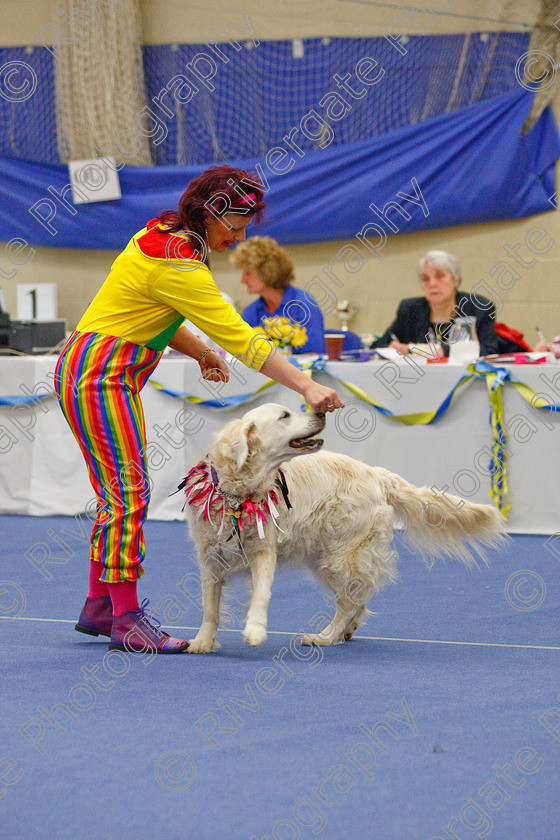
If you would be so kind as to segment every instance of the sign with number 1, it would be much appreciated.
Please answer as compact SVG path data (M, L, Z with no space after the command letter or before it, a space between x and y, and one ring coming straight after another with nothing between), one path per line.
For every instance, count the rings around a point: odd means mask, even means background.
M35 284L27 283L17 283L17 318L20 320L29 320L48 321L57 319L57 283L39 283Z

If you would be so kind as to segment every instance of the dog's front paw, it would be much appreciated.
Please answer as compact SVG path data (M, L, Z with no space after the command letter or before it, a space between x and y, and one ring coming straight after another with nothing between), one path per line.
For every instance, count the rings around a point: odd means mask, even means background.
M216 650L220 646L218 642L195 638L189 642L187 649L187 653L198 654L211 652Z
M244 632L244 641L252 646L257 646L262 644L267 638L267 632L265 627L257 625L246 625Z
M306 634L301 637L301 644L305 646L330 646L338 644L342 644L344 640L340 638L334 638L331 636L324 636L320 634Z

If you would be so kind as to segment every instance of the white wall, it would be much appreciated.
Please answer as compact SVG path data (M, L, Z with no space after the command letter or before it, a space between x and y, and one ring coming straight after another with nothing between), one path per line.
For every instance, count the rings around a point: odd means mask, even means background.
M244 26L248 17L255 31L261 39L305 38L327 36L345 36L364 37L385 34L385 28L396 32L403 21L408 34L445 33L511 30L521 30L536 20L540 4L538 0L418 0L414 2L397 2L376 5L365 0L227 0L140 0L143 23L143 39L146 44L203 42L232 23ZM61 19L57 11L65 5L59 0L2 0L2 29L0 40L2 46L41 44L40 31L49 24L59 24ZM404 18L397 8L407 6L425 10ZM88 0L72 0L72 7L88 11ZM89 0L89 8L104 5L105 0ZM107 5L118 6L118 0L107 0Z

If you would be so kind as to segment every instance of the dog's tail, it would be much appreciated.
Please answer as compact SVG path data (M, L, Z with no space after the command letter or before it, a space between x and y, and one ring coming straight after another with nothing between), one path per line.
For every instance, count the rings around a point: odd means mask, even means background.
M396 475L384 470L387 500L394 509L406 530L406 538L427 562L432 557L447 555L458 558L467 565L477 565L471 548L487 563L483 546L494 547L506 540L504 516L493 505L472 503L456 496L445 494L438 494L427 487L418 488Z

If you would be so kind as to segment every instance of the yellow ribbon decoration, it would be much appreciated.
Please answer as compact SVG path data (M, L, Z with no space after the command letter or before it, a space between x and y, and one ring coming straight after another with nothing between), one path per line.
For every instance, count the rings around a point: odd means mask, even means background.
M359 386L326 373L351 393L391 419L406 425L428 425L447 411L454 396L462 386L476 378L485 378L491 409L492 443L493 463L491 464L490 495L495 505L506 517L510 507L507 498L508 488L506 464L507 454L505 447L507 438L503 415L502 387L505 382L509 382L525 401L537 408L550 408L556 412L560 411L560 406L548 402L524 383L514 380L507 369L493 367L488 363L480 361L468 366L469 375L464 375L436 410L396 415L371 397ZM243 404L277 383L269 379L252 393L209 400L173 391L150 379L153 387L171 396L188 400L191 404L212 406L219 402L219 407L230 407ZM312 379L314 372L324 370L324 361L319 367L316 362L300 363L296 366ZM312 410L302 396L307 412Z
M426 425L431 423L439 413L443 413L441 405L437 410L398 415L394 414L387 409L371 397L358 386L344 380L332 377L344 387L356 396L379 410L383 414L391 419L406 425ZM447 400L449 402L461 386L470 381L472 377L468 376L459 381L452 391Z
M504 380L495 373L486 373L485 378L491 409L492 445L493 461L491 465L490 480L490 496L494 501L495 506L507 517L510 507L507 497L508 490L507 473L507 452L506 448L507 438L503 417L502 385Z
M150 379L149 382L155 389L175 398L184 399L194 405L206 405L212 407L231 407L243 404L255 397L277 383L273 380L269 379L252 393L239 395L231 397L223 397L217 396L216 398L208 399L197 397L169 389L156 381ZM220 402L219 406L213 405Z

